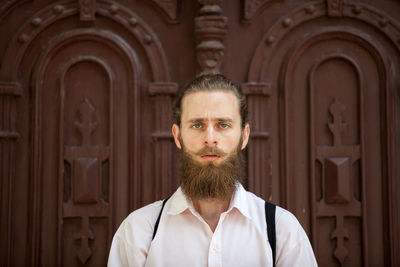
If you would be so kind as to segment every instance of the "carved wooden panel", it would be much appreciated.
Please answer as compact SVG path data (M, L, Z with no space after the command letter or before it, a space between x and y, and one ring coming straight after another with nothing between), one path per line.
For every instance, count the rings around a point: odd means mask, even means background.
M74 2L66 1L46 6L35 14L17 30L4 55L0 76L5 80L16 80L20 69L24 69L22 79L24 93L23 104L32 109L29 114L24 106L19 107L24 111L20 117L25 120L25 125L17 124L25 130L22 144L30 150L25 150L28 168L19 168L18 172L32 170L22 176L22 184L26 184L29 211L24 220L15 225L15 218L21 215L11 209L16 205L10 201L22 197L13 180L13 168L5 168L6 179L2 180L2 215L7 223L2 224L1 231L4 236L0 245L7 252L1 258L1 265L9 266L30 264L34 266L105 266L112 236L121 221L136 207L142 206L144 202L140 198L140 167L138 154L140 150L140 98L142 94L144 77L150 77L155 83L175 85L169 81L165 58L159 42L146 23L130 10L113 2L79 1ZM17 140L16 123L16 97L22 94L17 82L1 82L1 108L6 116L2 116L1 140ZM14 241L13 236L25 236L20 230L27 228L25 244L21 248L22 257L14 257L12 251L21 238ZM1 153L7 153L0 159L11 167L7 162L15 158L13 144L2 146ZM90 27L90 21L102 24L102 29ZM85 27L80 28L75 25L77 19L83 21ZM114 33L115 25L119 25L120 35Z
M399 26L392 19L384 19L384 15L373 7L347 4L341 1L326 1L326 3L313 3L298 6L281 18L267 30L254 55L249 72L249 83L270 82L272 89L269 103L277 112L268 119L276 126L280 125L279 130L270 129L270 139L281 139L278 150L272 143L272 162L280 162L280 166L272 165L272 177L280 176L281 191L281 203L294 212L309 233L320 265L325 266L382 266L388 263L386 245L390 237L385 229L390 226L391 215L383 211L391 202L384 196L389 193L387 185L394 177L384 175L390 166L388 162L384 163L390 150L386 142L387 130L373 131L378 128L390 129L392 121L388 119L386 109L391 93L389 83L396 83L396 76L391 74L387 56L390 50L397 55L394 61L398 69L399 44L396 40L399 33ZM321 21L325 17L349 17L369 25L361 31L352 23L343 23L339 27L335 22L326 20L322 26L317 20ZM387 28L390 23L390 29L377 34L377 29ZM379 40L378 34L386 36L386 41ZM306 35L300 27L304 29L308 29Z
M93 252L106 250L111 240L113 223L113 207L118 203L113 193L118 184L127 185L128 166L121 158L127 158L128 154L127 148L124 144L129 142L126 129L128 106L128 81L134 79L127 70L132 69L122 56L123 50L119 52L111 50L109 46L113 44L113 36L106 32L102 33L84 32L67 34L60 38L44 53L36 75L37 109L39 136L41 145L36 152L45 164L42 168L38 165L39 175L35 178L43 181L42 192L59 192L39 195L44 204L56 200L57 205L46 205L42 207L41 225L39 229L48 229L46 234L41 230L42 239L41 246L44 251L51 251L53 256L41 254L40 257L45 264L54 264L68 266L83 264L87 266L96 266L106 263L107 256ZM53 231L57 233L54 241L45 238ZM103 46L96 45L98 38L103 39ZM122 77L121 81L115 78ZM55 240L58 245L54 247ZM131 58L131 64L135 61Z

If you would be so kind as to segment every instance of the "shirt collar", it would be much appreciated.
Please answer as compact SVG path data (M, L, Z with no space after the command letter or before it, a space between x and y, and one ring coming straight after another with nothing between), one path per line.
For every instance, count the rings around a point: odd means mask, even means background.
M193 212L195 210L193 206L192 201L187 198L180 187L179 187L175 193L172 196L166 209L167 214L172 215L176 215L181 213L188 209ZM235 208L243 215L250 218L249 213L249 209L246 192L242 185L238 182L236 185L236 189L227 212L228 213Z

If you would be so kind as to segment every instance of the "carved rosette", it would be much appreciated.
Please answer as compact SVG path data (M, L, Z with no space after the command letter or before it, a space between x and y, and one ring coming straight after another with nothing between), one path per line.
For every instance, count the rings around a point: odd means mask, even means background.
M197 41L196 52L197 50L197 58L201 71L205 73L219 73L223 60L225 47L224 47L223 43L227 30L227 24L228 20L227 17L221 15L221 9L219 5L221 1L204 1L198 1L202 6L200 10L200 15L195 18L195 33Z

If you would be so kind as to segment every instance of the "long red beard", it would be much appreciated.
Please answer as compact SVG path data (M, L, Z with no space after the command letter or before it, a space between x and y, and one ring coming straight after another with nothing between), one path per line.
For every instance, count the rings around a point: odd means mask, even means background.
M236 151L230 155L222 162L217 166L212 162L206 164L202 164L193 159L191 155L186 150L181 139L182 148L181 163L181 188L187 197L193 200L212 198L221 199L226 199L231 197L236 188L236 182L240 181L243 173L242 170L243 161L240 153L241 141ZM217 152L219 151L210 149L210 151ZM203 150L200 152L203 153L207 151Z

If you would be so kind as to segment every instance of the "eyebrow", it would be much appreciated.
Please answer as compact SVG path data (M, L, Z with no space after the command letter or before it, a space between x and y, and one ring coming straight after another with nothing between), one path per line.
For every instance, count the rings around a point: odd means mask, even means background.
M226 118L223 117L219 118L213 119L213 121L224 122L230 122L232 123L233 121L234 120L230 118ZM193 118L195 119L191 119L186 122L193 123L197 123L206 121L206 119L202 118Z

